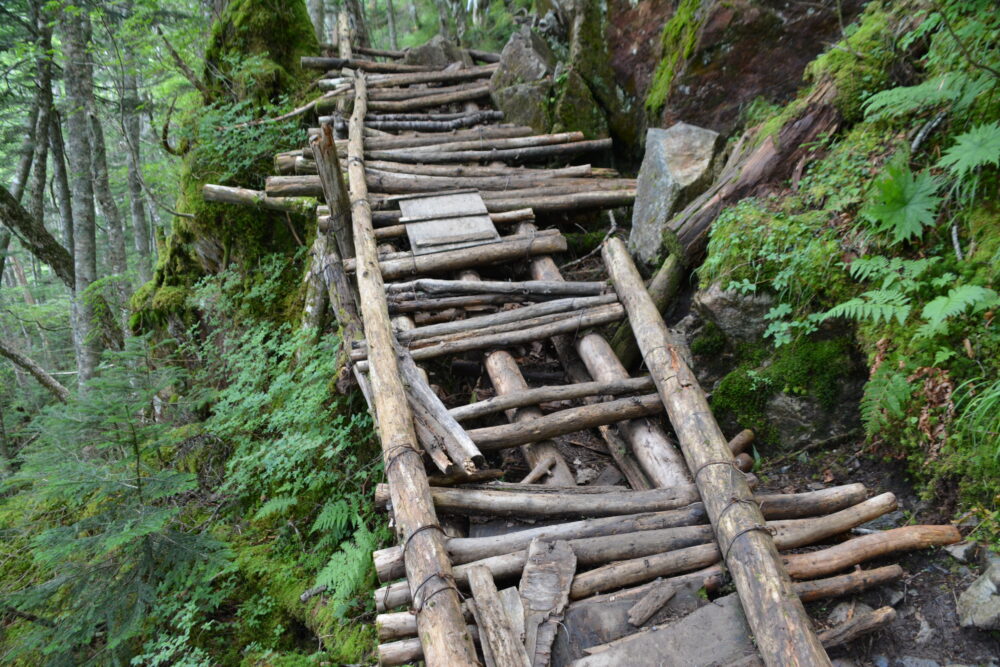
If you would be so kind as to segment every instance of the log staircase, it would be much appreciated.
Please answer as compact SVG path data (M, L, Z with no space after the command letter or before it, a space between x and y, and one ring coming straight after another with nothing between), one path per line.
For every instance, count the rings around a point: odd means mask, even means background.
M578 132L543 134L503 123L503 113L490 108L488 79L498 66L496 54L469 52L483 64L437 70L400 63L403 53L352 49L345 16L338 25L338 57L305 58L302 65L325 72L317 84L323 95L296 112L319 118L307 146L278 155L264 192L208 184L203 195L210 200L300 213L322 197L307 293L306 323L321 323L326 300L345 333L345 368L364 393L377 424L387 476L374 501L390 513L398 544L373 554L381 588L375 592L380 665L399 665L422 660L431 665L522 665L571 664L830 664L824 647L842 644L894 620L891 606L817 633L802 602L842 595L897 580L905 574L896 564L861 570L858 564L899 551L955 542L959 533L951 526L911 526L846 538L854 528L896 508L892 493L871 497L860 483L792 495L756 493L748 449L752 432L725 439L689 366L688 352L667 329L621 241L610 235L601 248L608 281L565 281L554 258L568 247L562 232L543 223L572 223L573 217L632 204L636 181L582 161L608 152L610 139L587 140ZM564 650L553 655L565 617L584 605L625 610L626 630L595 630L589 643L563 637ZM666 626L656 619L685 585L715 592L731 581L737 593ZM632 377L600 331L624 319L631 325L646 371ZM472 402L440 398L453 368L471 368L487 377ZM526 364L542 343L554 350L564 382L531 382ZM731 616L735 644L698 636L698 618L718 609ZM579 484L573 452L597 449L607 464L595 483ZM511 451L518 450L530 471L517 483L498 481Z

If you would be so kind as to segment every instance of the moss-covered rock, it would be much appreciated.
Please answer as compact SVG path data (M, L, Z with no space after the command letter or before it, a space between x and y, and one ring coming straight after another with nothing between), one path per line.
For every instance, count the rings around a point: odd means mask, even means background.
M608 121L603 111L597 103L583 78L573 68L562 72L557 72L555 79L555 103L552 113L552 132L581 131L587 139L602 138L609 136Z

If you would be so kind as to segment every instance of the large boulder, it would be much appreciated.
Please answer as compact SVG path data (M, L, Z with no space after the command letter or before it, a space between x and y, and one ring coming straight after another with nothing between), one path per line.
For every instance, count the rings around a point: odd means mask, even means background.
M693 307L703 319L712 323L718 328L726 339L738 342L756 342L761 340L769 323L765 316L774 305L774 298L768 294L745 294L736 290L726 290L718 283L713 283L703 290L699 290L694 296ZM638 209L638 196L635 207Z
M961 627L973 627L985 630L1000 630L1000 558L991 563L984 574L971 584L969 588L959 597L957 609L960 621Z
M629 242L629 251L643 267L650 270L661 262L667 253L669 240L665 236L668 221L673 213L706 189L711 183L716 159L721 143L719 134L711 130L680 122L667 129L649 129L646 136L646 148L639 174Z
M606 137L609 133L608 121L583 78L574 69L562 70L560 67L556 74L557 100L552 113L552 132L581 131L588 139Z
M471 67L473 63L467 51L452 43L439 34L421 46L413 48L407 50L403 60L404 64L413 65L420 65L437 68L443 68L452 63L458 62Z

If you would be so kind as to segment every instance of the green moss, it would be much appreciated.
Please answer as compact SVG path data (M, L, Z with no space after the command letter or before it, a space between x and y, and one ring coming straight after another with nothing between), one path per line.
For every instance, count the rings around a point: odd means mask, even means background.
M696 337L691 342L691 350L693 354L700 356L716 356L722 353L726 346L726 339L725 335L720 328L711 321L707 321L702 329Z
M661 34L661 57L653 76L652 82L644 104L649 114L657 114L663 107L670 93L673 81L686 60L691 56L697 43L697 39L702 20L698 16L698 10L702 3L698 0L681 0L674 14L666 23Z
M836 85L837 93L835 104L848 123L862 119L862 106L868 97L885 88L890 81L889 68L895 58L892 46L893 35L890 24L890 15L880 2L872 2L866 8L860 19L848 26L843 39L809 65L805 74L813 80L818 80L824 75L831 76Z
M603 111L594 98L584 79L575 70L571 69L561 75L556 75L554 89L555 104L552 113L553 124L551 132L580 131L589 139L608 137L608 123Z

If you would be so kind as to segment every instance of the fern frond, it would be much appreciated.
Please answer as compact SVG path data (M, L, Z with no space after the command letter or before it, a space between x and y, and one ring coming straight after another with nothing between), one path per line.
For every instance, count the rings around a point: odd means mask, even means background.
M326 503L312 525L311 532L332 532L341 536L349 524L352 514L352 510L349 504L343 499L339 499Z
M279 496L270 499L255 513L254 520L260 520L276 514L283 514L289 509L295 505L298 500L292 496Z
M975 77L965 73L950 72L942 75L933 77L915 86L898 87L876 93L867 99L863 106L866 119L876 120L907 115L927 108L944 104L953 104L958 111L966 108L980 95L987 91L992 84L988 77L981 76Z
M945 332L947 320L965 313L971 306L974 311L979 311L997 304L998 300L997 294L994 290L977 285L966 284L950 289L948 294L939 296L928 303L923 308L921 315L926 321L918 330L916 336L920 338L927 338Z
M909 315L911 309L908 296L898 291L890 290L873 290L864 293L857 297L836 305L823 315L823 319L842 317L861 322L869 321L877 324L883 322L887 323L894 319L902 325Z
M954 145L947 150L938 161L938 165L947 169L956 177L963 178L979 167L990 164L1000 167L1000 122L979 125L956 137Z
M905 414L905 405L911 395L911 386L904 374L890 370L888 366L884 366L874 373L865 387L861 403L861 415L866 431L869 435L874 435L887 426L890 418L902 418Z

